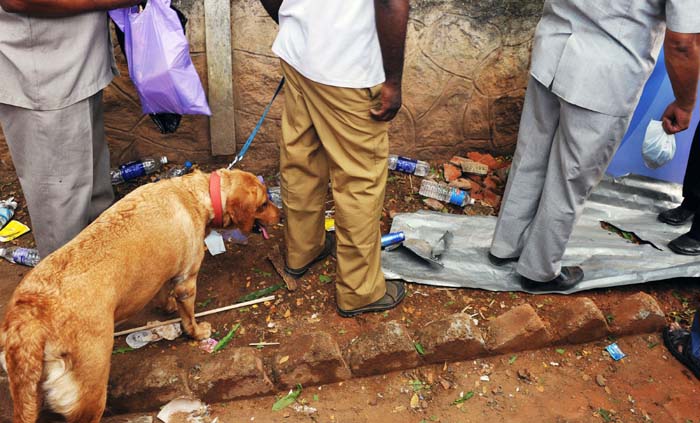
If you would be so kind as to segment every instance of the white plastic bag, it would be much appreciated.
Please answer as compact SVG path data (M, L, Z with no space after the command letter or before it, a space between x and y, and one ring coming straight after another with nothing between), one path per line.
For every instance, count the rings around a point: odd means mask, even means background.
M663 166L669 162L674 158L676 151L676 144L675 135L670 135L665 132L662 126L662 122L658 121L652 120L647 129L642 148L642 155L646 166L652 169L656 169Z

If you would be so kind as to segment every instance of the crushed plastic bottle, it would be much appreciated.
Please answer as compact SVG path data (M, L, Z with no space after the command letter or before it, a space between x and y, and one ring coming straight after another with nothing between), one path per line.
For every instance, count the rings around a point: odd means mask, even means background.
M186 161L183 167L175 167L167 171L163 179L168 179L183 176L191 172L193 166L190 161Z
M278 208L282 208L283 206L281 195L281 188L279 187L272 187L268 188L268 197L271 202Z
M117 169L113 169L111 172L111 180L113 185L117 185L126 181L157 172L163 165L168 163L168 158L162 155L159 159L149 158L145 158L141 160L130 162L122 165Z
M422 181L419 193L420 195L462 207L469 205L474 203L467 192L457 188L450 187L444 184L441 184L435 181L426 179Z
M6 200L0 201L0 229L2 229L12 218L18 205L16 201L14 201L14 197L11 197Z
M39 252L35 249L25 248L23 247L13 246L6 248L0 248L0 256L12 263L33 267L39 263L40 259Z
M413 174L420 177L426 176L430 170L430 165L426 162L398 156L396 155L389 155L388 162L388 166L389 170L395 170L410 174Z

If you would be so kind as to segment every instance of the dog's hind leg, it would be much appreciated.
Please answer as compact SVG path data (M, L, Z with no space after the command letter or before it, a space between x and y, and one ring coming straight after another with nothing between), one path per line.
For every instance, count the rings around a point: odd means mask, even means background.
M106 327L106 332L97 339L88 337L80 341L82 345L77 349L79 357L74 360L74 366L72 370L73 378L79 385L80 394L74 406L69 410L60 410L69 423L99 423L105 409L107 396L107 388L113 341L112 332Z
M196 294L196 284L197 272L192 275L176 285L174 290L176 298L184 332L191 337L197 340L209 338L211 334L211 324L204 322L198 324L195 319L194 313Z
M156 307L162 311L167 314L172 314L178 311L177 301L173 295L173 284L169 281L162 286L156 297Z

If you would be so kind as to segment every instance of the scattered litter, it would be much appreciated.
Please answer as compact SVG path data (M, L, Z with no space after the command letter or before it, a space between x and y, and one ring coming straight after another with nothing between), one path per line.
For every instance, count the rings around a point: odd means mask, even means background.
M324 225L326 233L327 232L331 232L335 231L335 219L332 217L325 217Z
M113 186L145 175L154 173L160 170L163 165L168 163L167 157L162 156L157 159L151 158L145 158L140 160L129 162L120 166L116 169L111 169L111 179Z
M464 392L460 392L460 394L459 398L454 401L453 401L452 405L459 405L472 398L475 394L473 391L470 391L465 394Z
M0 228L3 228L12 218L18 205L19 204L15 201L13 196L7 199L0 201Z
M420 354L419 355L423 356L425 355L425 351L423 346L421 343L417 342L414 343L416 351Z
M133 351L135 349L128 346L126 347L122 347L114 349L112 353L114 355L122 354Z
M488 375L484 375L480 377L480 381L488 382L490 381L490 377Z
M389 170L394 170L422 177L428 175L431 166L426 162L398 156L396 155L389 155L388 162L388 166Z
M430 209L436 211L441 211L445 209L445 205L441 202L435 199L431 198L425 198L424 200L423 198L423 203Z
M401 243L405 240L405 236L404 232L395 232L391 233L381 236L381 246L384 248L394 246L396 246Z
M298 413L304 414L307 415L312 415L317 413L318 411L316 408L305 405L301 405L297 403L293 403L295 404L292 404L291 408Z
M442 267L444 266L439 257L448 249L453 237L450 231L444 231L439 233L437 239L432 242L421 239L408 239L404 241L402 245L409 250L422 259L432 264Z
M127 336L126 342L131 348L136 349L142 348L150 343L158 341L162 339L173 340L182 335L182 330L180 322L167 325L159 326L152 329L132 333ZM156 321L154 322L148 322L149 325L161 323Z
M190 161L186 161L183 167L175 167L168 170L165 174L163 178L166 179L174 178L183 176L193 171L193 165Z
M277 346L281 344L277 342L259 342L257 343L249 343L249 346L258 347L273 346Z
M5 248L0 248L0 256L12 263L33 267L39 263L40 259L39 252L35 249L26 248L15 246ZM14 222L13 220L8 226Z
M228 242L232 242L235 244L244 245L248 245L248 237L239 229L235 229L222 232L223 239Z
M289 391L287 395L279 399L273 404L272 409L274 411L279 411L287 407L296 402L296 400L300 395L302 391L302 386L299 384L297 384L295 389Z
M421 184L419 194L423 196L435 199L440 201L445 202L461 207L474 203L467 192L457 188L449 187L448 185L427 179L424 179Z
M617 343L612 343L605 348L606 350L615 361L618 361L627 356L626 355L626 354L622 352Z
M417 393L414 393L411 398L410 402L410 406L412 409L416 409L420 408L420 401L419 397Z
M212 351L212 353L220 351L228 345L234 337L241 325L240 323L237 323L229 332L226 336L219 341L214 347Z
M269 199L276 207L281 208L283 207L283 204L281 196L281 188L279 187L268 187L268 197Z
M163 407L156 417L164 423L178 422L182 421L179 415L185 414L187 416L185 421L189 423L197 423L209 421L209 419L204 420L209 414L208 406L203 403L199 400L186 398L178 398L170 402Z
M560 365L561 364L557 362L553 362L553 361L549 363L552 367L559 367Z
M203 351L208 353L212 353L218 342L216 339L210 338L206 338L208 339L201 340L199 343L199 349Z
M224 238L219 232L212 230L209 234L204 240L205 243L211 255L215 256L226 252L226 248L224 242Z
M30 232L30 228L22 223L16 220L12 220L6 224L2 230L0 230L0 242L8 242L13 240L29 232Z
M599 374L597 374L595 380L596 378L596 383L601 387L605 387L607 382L606 378L603 375Z

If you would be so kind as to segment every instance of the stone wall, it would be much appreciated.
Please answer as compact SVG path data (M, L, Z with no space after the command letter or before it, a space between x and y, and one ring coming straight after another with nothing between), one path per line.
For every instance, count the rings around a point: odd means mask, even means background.
M444 159L455 153L476 150L505 154L513 151L526 82L532 38L544 0L412 0L404 84L404 106L391 126L391 151L425 159ZM105 91L105 120L114 164L145 155L166 154L174 161L194 160L201 163L214 160L210 155L208 118L200 116L185 116L176 135L161 135L147 116L143 117L121 53L117 47L116 51L122 75ZM236 138L239 145L244 142L276 87L280 76L278 60L270 51L277 27L267 16L257 0L233 0L232 5L234 88L236 115ZM282 99L278 100L246 160L248 168L269 168L277 163ZM175 4L189 16L188 32L193 60L206 87L207 82L203 0L174 0ZM0 165L9 162L3 145L0 149Z

